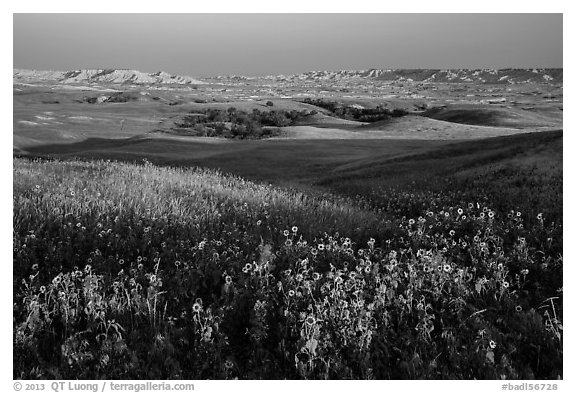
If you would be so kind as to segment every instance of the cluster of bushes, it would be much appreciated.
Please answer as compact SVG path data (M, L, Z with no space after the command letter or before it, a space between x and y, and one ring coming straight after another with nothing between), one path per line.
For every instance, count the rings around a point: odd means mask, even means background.
M216 136L239 139L260 139L275 136L279 134L277 127L283 127L290 125L295 121L304 117L315 113L312 111L298 111L294 110L290 111L262 111L255 109L251 112L240 111L233 107L224 110L211 108L199 113L190 114L184 117L181 122L176 124L177 128L183 129L188 133L192 132L196 135L203 136ZM275 127L277 128L265 128L267 127Z
M357 106L347 106L335 101L327 101L321 98L316 99L306 98L302 102L313 105L329 110L331 113L340 118L364 122L374 122L389 119L393 117L399 117L407 115L409 112L403 109L389 109L378 106L375 108L361 108Z
M109 103L123 103L137 100L137 97L128 93L122 92L112 93L110 96L102 96L92 97L86 96L81 100L77 100L80 104L85 102L91 104L95 104L104 102ZM154 97L155 100L159 99L158 97Z

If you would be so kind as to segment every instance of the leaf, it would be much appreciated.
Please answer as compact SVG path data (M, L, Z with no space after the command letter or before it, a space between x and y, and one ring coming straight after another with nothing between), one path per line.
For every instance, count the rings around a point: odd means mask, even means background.
M475 285L475 288L478 294L480 294L480 293L482 289L482 284L479 282L478 281Z
M487 351L486 356L486 360L492 364L494 364L494 352L492 351Z
M318 343L318 342L316 339L312 338L306 342L306 348L308 349L309 353L315 356L316 354L316 350Z

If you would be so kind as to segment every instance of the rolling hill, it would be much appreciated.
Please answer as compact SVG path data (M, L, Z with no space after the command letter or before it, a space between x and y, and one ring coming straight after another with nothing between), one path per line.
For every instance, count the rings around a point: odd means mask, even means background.
M544 114L518 108L509 107L505 108L494 106L461 104L438 107L433 107L423 112L422 116L432 119L455 123L471 125L497 127L526 128L531 128L557 126L562 128L562 118L557 116L555 118Z

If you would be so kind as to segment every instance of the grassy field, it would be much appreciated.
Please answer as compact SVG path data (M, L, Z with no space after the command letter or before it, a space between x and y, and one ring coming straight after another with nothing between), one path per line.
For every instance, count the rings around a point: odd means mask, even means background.
M375 378L562 379L563 328L562 261L562 132L551 132L456 143L441 141L280 141L252 141L241 144L170 141L89 141L82 145L44 147L43 154L52 159L14 159L14 378L147 379ZM200 164L230 173L191 167ZM107 161L123 158L128 162Z
M384 140L298 140L234 141L212 138L188 138L163 137L159 138L136 138L129 140L105 139L92 139L74 144L64 144L44 145L29 149L29 153L35 156L94 159L100 158L127 161L138 162L145 158L156 164L188 167L197 165L214 169L255 180L266 181L276 184L310 184L340 166L366 159L389 158L417 152L422 152L448 142L442 141L403 140L398 139Z
M462 90L457 100L452 90L442 93L451 100L398 97L377 96L363 99L343 96L313 99L319 106L303 102L307 98L280 98L276 96L265 97L261 87L211 85L200 88L182 86L173 88L149 89L142 86L100 85L25 84L16 83L13 90L14 153L21 154L40 149L44 146L68 144L84 147L95 140L106 139L120 143L130 143L131 138L158 138L160 134L188 133L192 135L201 131L180 127L191 114L205 113L209 111L228 111L231 107L248 116L257 111L261 113L314 112L314 115L292 118L292 122L276 130L282 139L383 139L452 140L484 138L537 130L541 131L562 128L561 102L545 101L539 86L526 87L516 86L506 93L508 101L498 104L483 103L483 98L492 97L493 92L477 86ZM341 118L365 112L370 114L378 107L385 113L401 112L410 115L369 123ZM347 109L348 116L340 110L331 111L325 108L326 102ZM433 94L426 87L420 86L427 94ZM476 92L469 97L463 91Z
M438 145L426 151L392 157L371 158L340 166L318 183L342 194L364 196L379 207L388 206L390 202L387 193L402 191L410 195L401 205L402 210L395 213L414 215L423 213L419 202L412 202L416 193L421 198L437 199L444 195L450 195L446 202L456 199L461 201L474 200L489 202L493 207L503 213L516 209L542 212L555 222L562 222L562 173L563 154L562 131L553 131Z

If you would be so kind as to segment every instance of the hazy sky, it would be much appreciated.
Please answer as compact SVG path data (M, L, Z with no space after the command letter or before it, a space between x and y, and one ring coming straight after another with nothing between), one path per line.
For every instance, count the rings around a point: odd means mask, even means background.
M161 70L176 74L199 76L226 74L256 75L263 74L290 74L313 70L365 69L370 68L466 68L563 67L562 34L562 14L14 14L14 68L65 70L84 68L129 68L149 72Z

